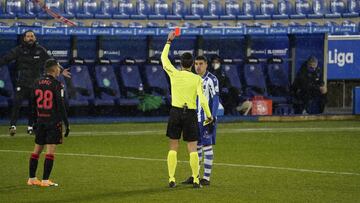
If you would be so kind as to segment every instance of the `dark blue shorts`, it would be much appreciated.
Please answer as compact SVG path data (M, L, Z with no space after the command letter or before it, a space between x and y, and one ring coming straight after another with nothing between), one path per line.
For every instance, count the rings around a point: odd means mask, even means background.
M215 145L216 137L216 129L217 125L214 126L212 131L210 132L209 133L209 128L205 126L203 126L203 123L198 123L199 127L199 134L198 145Z

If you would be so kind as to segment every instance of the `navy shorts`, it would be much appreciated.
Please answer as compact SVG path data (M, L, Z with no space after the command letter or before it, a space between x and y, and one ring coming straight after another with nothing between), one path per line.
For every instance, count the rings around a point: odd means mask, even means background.
M198 145L215 145L216 137L216 123L211 132L209 132L209 128L205 126L203 126L203 123L198 123L199 128L199 132Z

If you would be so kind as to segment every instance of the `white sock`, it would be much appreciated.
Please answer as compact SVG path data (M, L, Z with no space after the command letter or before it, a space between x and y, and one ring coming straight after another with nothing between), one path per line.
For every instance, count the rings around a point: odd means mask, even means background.
M209 181L210 181L210 176L212 171L213 159L213 149L211 145L209 146L207 146L203 147L204 153L204 176L203 178Z

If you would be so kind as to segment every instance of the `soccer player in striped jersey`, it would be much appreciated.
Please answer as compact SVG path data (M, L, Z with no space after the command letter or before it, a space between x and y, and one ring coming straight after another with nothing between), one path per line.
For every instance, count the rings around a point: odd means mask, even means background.
M211 113L214 117L214 122L208 125L204 126L205 116L204 111L198 103L197 112L198 116L199 136L197 148L200 164L204 154L204 175L200 182L201 185L210 185L210 178L212 170L213 160L213 145L215 145L216 133L216 116L219 104L219 84L218 80L215 75L207 71L208 64L205 56L197 56L195 59L195 70L198 75L202 77L202 81L205 97L207 98ZM187 184L191 184L193 181L192 176L182 183Z

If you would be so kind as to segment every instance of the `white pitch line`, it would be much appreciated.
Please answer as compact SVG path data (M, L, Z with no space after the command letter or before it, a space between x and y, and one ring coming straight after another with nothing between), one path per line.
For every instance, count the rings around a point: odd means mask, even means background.
M249 133L284 133L305 132L331 132L354 131L360 131L360 127L350 127L328 128L323 128L319 127L313 128L309 128L303 127L305 128L243 128L221 129L218 130L218 134L226 134L246 132ZM165 130L146 130L142 131L117 131L119 132L113 131L78 131L80 132L72 131L69 136L92 136L115 135L146 135L150 134L154 135L165 134ZM29 135L25 133L19 133L14 136L17 137L28 137ZM0 134L0 138L6 138L11 137L7 134Z
M237 167L246 168L270 169L277 170L281 170L298 172L313 173L328 174L339 175L343 175L360 176L360 173L348 172L327 171L319 170L306 169L296 168L281 167L269 166L254 165L242 164L220 163L214 163L214 165L221 166ZM167 162L166 161L168 160L164 159L146 158L140 157L136 157L120 156L112 155L90 154L89 154L67 153L56 153L56 155L72 156L83 157L87 157L108 158L113 158L131 160L155 161ZM30 151L10 150L0 150L0 152L7 153L31 153ZM177 162L184 163L188 163L188 161L179 161Z

